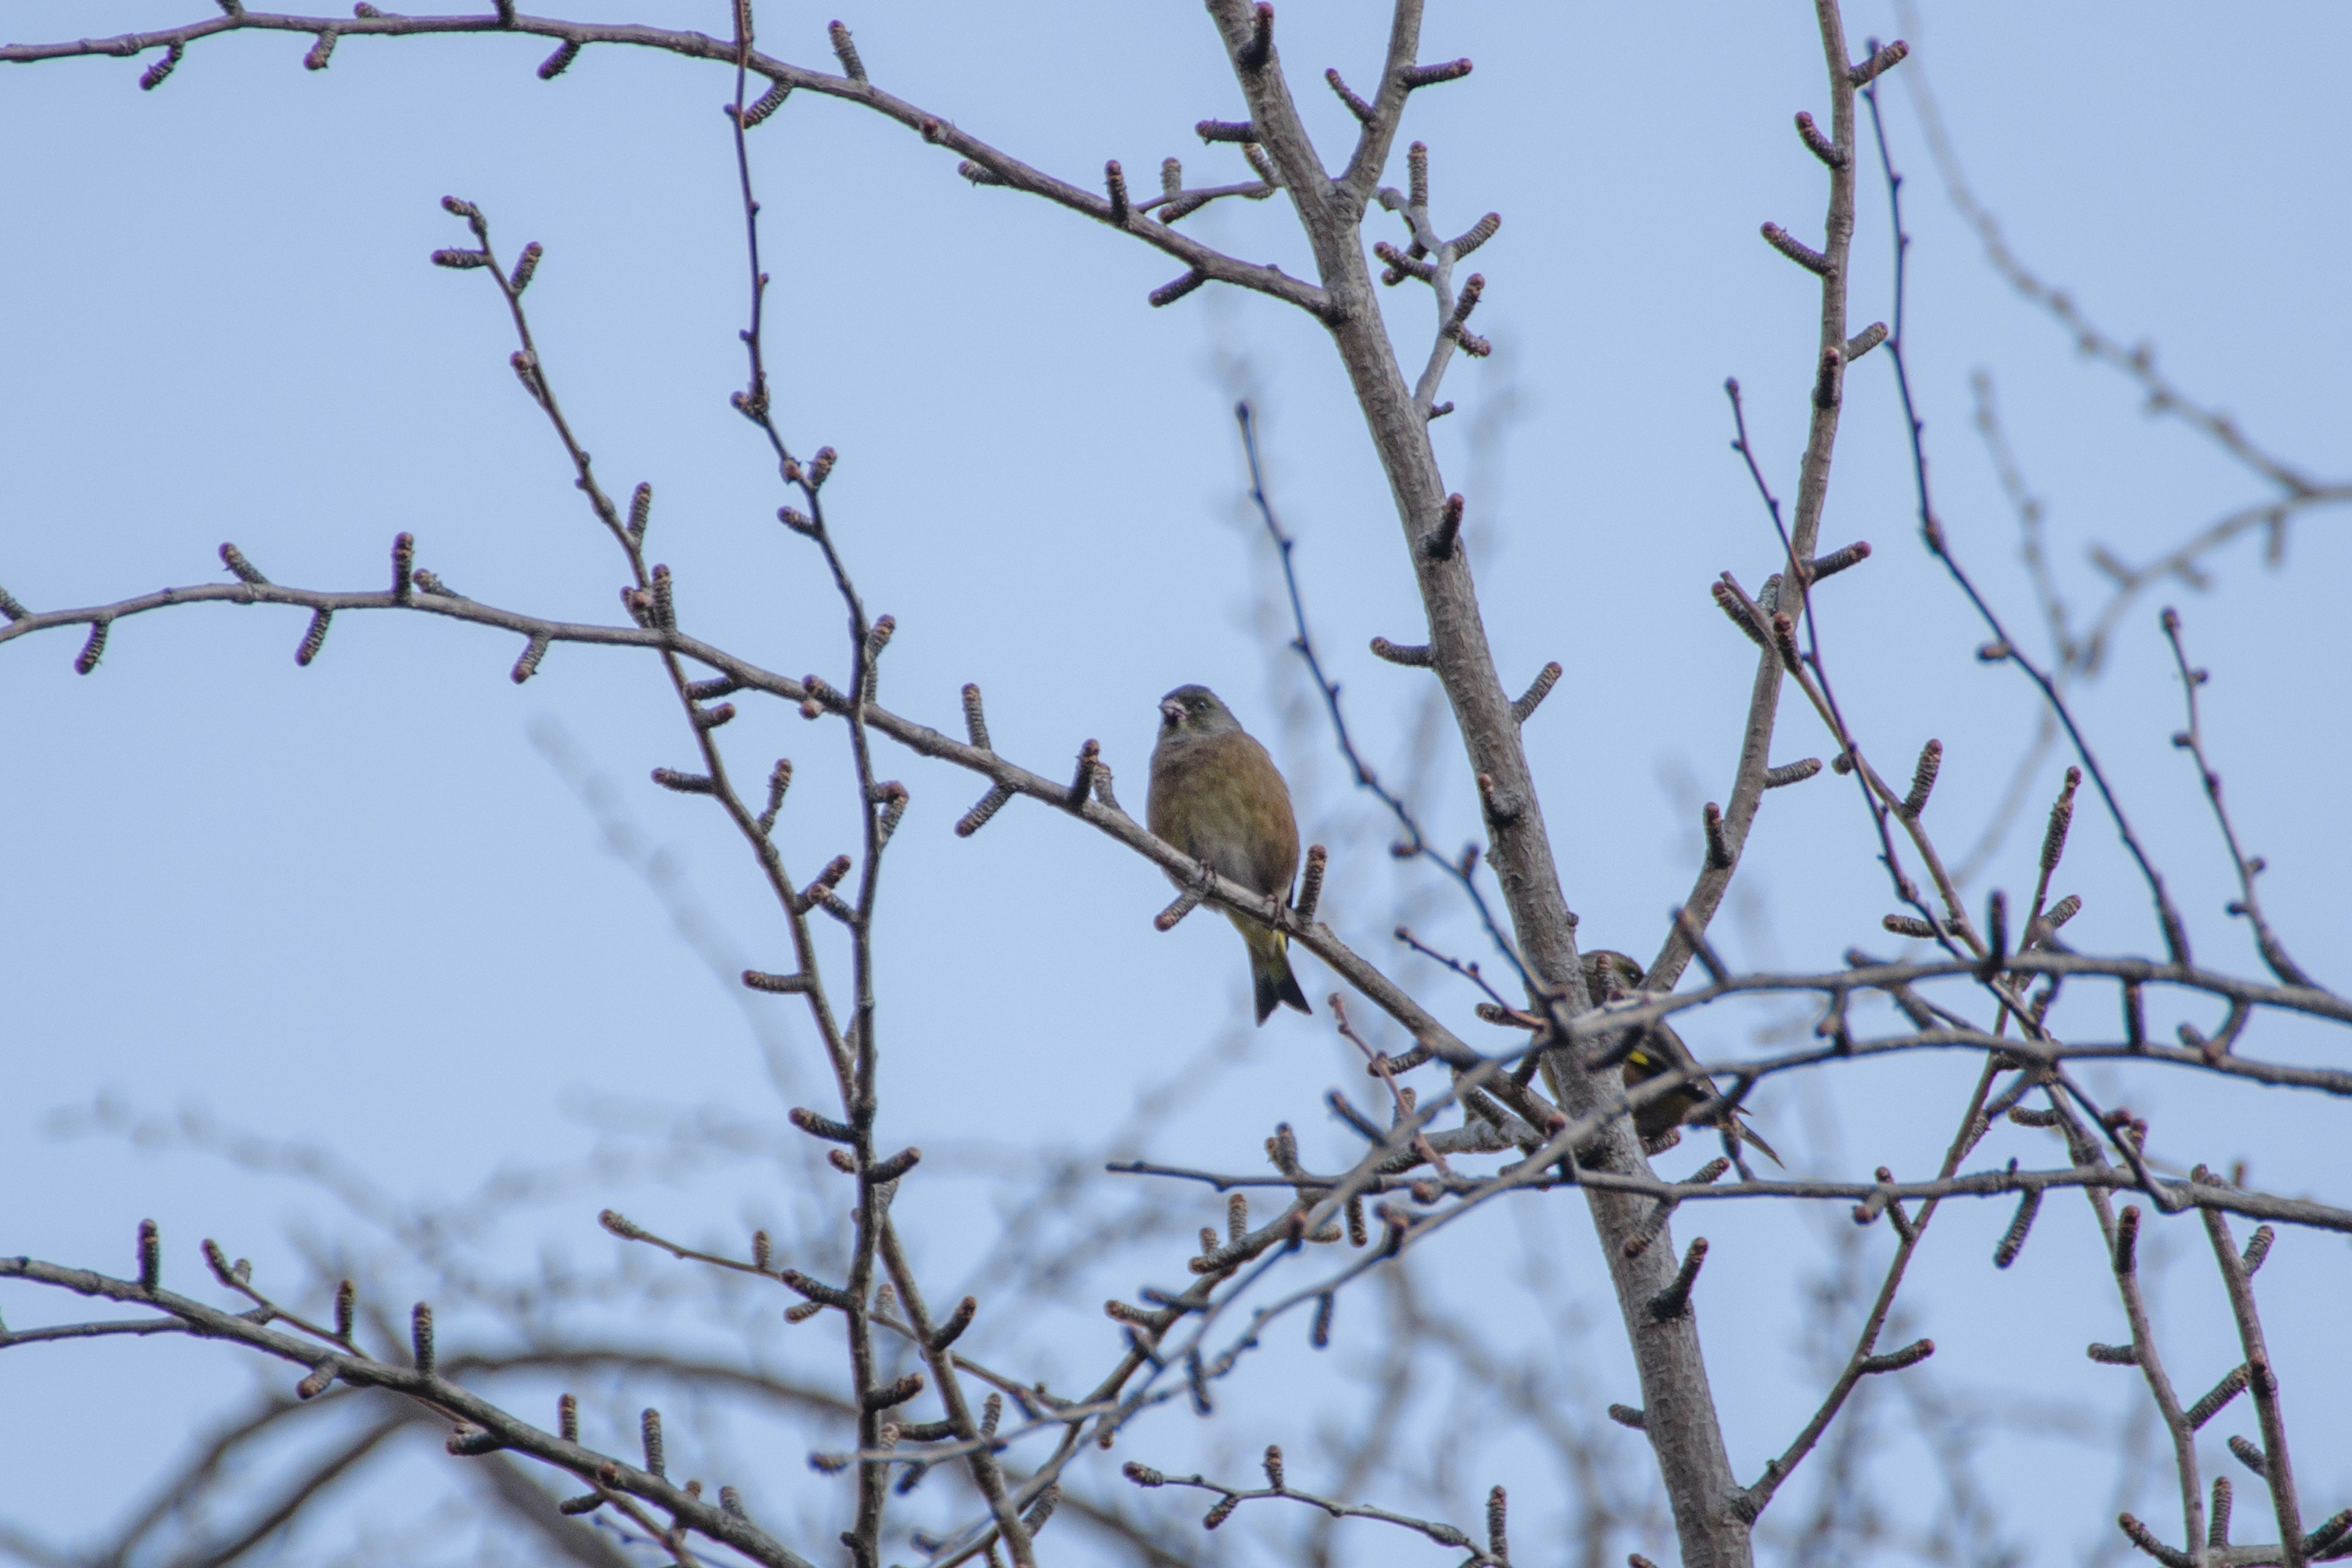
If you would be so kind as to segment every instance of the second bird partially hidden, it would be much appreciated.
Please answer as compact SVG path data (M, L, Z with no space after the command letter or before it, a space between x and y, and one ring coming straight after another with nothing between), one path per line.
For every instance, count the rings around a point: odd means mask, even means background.
M1245 731L1225 705L1206 687L1187 684L1171 692L1160 701L1161 725L1152 757L1146 820L1151 832L1221 875L1265 895L1288 899L1299 858L1298 833L1286 784L1264 746ZM1286 934L1237 911L1226 911L1248 947L1257 1022L1262 1025L1279 1002L1304 1013L1311 1012L1287 961Z

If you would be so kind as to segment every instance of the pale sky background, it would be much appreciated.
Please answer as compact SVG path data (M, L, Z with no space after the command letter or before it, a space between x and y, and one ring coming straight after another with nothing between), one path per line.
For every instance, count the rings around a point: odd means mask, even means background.
M280 582L373 587L393 534L477 598L572 618L612 619L617 565L506 363L503 308L484 279L430 267L465 232L436 205L453 191L480 203L503 253L541 240L530 304L558 393L616 492L648 479L683 617L747 657L842 679L839 614L813 553L772 522L776 485L751 431L729 411L744 301L723 72L664 56L596 50L551 85L541 44L347 38L321 74L300 68L307 39L239 37L194 50L152 94L135 86L146 60L58 62L0 75L0 583L37 609L221 579L217 544L230 538ZM777 925L745 858L705 804L663 795L644 775L689 753L652 661L560 647L518 689L505 636L419 617L344 616L306 671L301 616L201 606L120 624L86 679L77 632L0 647L5 1098L0 1098L0 1249L117 1271L152 1215L195 1279L194 1239L215 1235L267 1273L302 1226L349 1225L284 1179L114 1137L58 1135L57 1113L107 1097L142 1116L199 1110L266 1138L328 1144L391 1193L440 1196L588 1149L589 1101L778 1105L738 999L712 983L541 749L556 726L746 959L779 968ZM1304 318L1213 289L1153 311L1143 301L1176 267L1042 202L972 188L953 158L851 106L797 98L754 136L772 292L770 359L782 426L843 458L826 497L869 608L898 629L883 700L945 729L977 680L999 749L1045 773L1098 738L1138 806L1160 692L1187 679L1268 734L1294 672L1249 631L1261 547L1236 525L1236 355L1258 389L1271 479L1318 631L1376 756L1393 758L1424 677L1372 660L1367 638L1423 631L1384 486L1332 354ZM1418 95L1401 142L1429 141L1441 227L1502 212L1477 326L1498 345L1486 364L1455 362L1437 432L1450 482L1469 491L1474 560L1500 667L1514 684L1550 658L1572 683L1528 727L1570 902L1587 942L1648 954L1689 882L1696 797L1720 799L1753 656L1706 584L1719 570L1762 579L1770 535L1727 449L1724 376L1738 375L1759 447L1785 499L1802 437L1817 293L1756 237L1760 221L1820 234L1824 181L1788 127L1826 108L1808 6L1433 5L1421 55L1471 57L1470 79ZM2325 479L2347 468L2352 18L2337 6L1936 6L1915 37L1971 177L2020 254L2260 441ZM1097 1135L1242 1004L1241 960L1220 921L1156 935L1157 872L1027 802L968 843L948 832L980 791L968 776L885 747L914 805L894 848L882 930L887 1136L927 1144L1077 1142ZM2268 903L2297 957L2324 982L2352 983L2341 510L2294 531L2283 570L2252 540L2210 561L2210 592L2168 584L2128 616L2079 711L2160 858L2209 963L2256 970L2155 624L2176 601L2205 666L2207 730ZM2078 610L2103 601L2094 542L2130 560L2265 495L1992 275L1946 198L1899 86L1885 100L1913 228L1913 371L1953 544L2013 624L2037 633L2015 526L1971 426L1969 375L1992 377ZM1239 99L1197 6L885 5L845 15L874 79L1048 171L1088 182L1111 156L1241 178L1233 148L1202 149L1190 128ZM1876 554L1822 590L1822 637L1848 712L1885 770L1945 741L1931 811L1948 853L1971 843L2032 728L2031 690L2014 671L1979 666L1978 625L1917 544L1899 410L1884 355L1856 367L1823 543L1865 538ZM0 1514L71 1542L102 1522L255 1369L233 1352L170 1341L41 1347L0 1355ZM1948 1214L1905 1296L1951 1385L2109 1409L2145 1391L2081 1347L2125 1336L2079 1202L2053 1202L2016 1268L1987 1262L2009 1205ZM1818 1394L1794 1348L1827 1220L1752 1206L1712 1210L1699 1310L1736 1470L1749 1478ZM1848 945L1894 949L1884 873L1851 785L1827 779L1768 801L1742 880L1755 891L1717 927L1735 959L1830 966ZM2352 1501L2344 1237L2286 1236L2261 1278L2313 1521ZM1801 1168L1933 1166L1974 1066L1955 1058L1780 1080L1755 1103ZM2344 1199L2340 1110L2174 1073L2091 1079L2151 1119L2167 1159L2250 1162L2255 1184ZM1272 1121L1287 1118L1318 1162L1349 1145L1319 1098L1361 1080L1325 1018L1280 1017L1154 1148L1185 1163L1252 1170ZM1988 1465L2037 1563L2116 1543L2106 1468L2078 1447L2006 1441ZM797 865L847 846L835 729L751 708L727 733L747 775L781 750L802 763L782 837ZM1281 47L1328 162L1352 123L1313 78L1375 77L1386 24L1367 5L1285 0ZM2060 887L2086 898L2076 945L2158 949L2147 901L2087 797ZM2159 1321L2185 1394L2237 1359L2192 1219ZM30 41L172 24L205 0L10 0L0 31ZM630 1197L630 1213L685 1234L730 1235L758 1199L743 1172L692 1173ZM911 1181L903 1215L942 1296L987 1237L986 1207ZM1317 1365L1286 1351L1241 1378L1220 1417L1241 1453L1280 1436ZM1220 208L1196 221L1226 248L1308 271L1280 204ZM1283 750L1308 832L1358 812L1319 731ZM1867 180L1854 273L1854 322L1886 314L1891 249L1882 191ZM1386 865L1344 868L1356 905L1326 910L1378 962L1395 960ZM828 67L827 14L772 3L761 44ZM1991 878L2030 894L2056 760ZM553 1211L545 1244L604 1258L603 1191ZM1475 827L1457 765L1441 771L1433 817L1449 839ZM1190 1416L1161 1413L1118 1458L1181 1457ZM713 0L596 10L718 32ZM2343 1037L2266 1032L2254 1053L2340 1061ZM1425 295L1382 299L1416 367L1430 329ZM1568 1267L1606 1300L1571 1197L1558 1207ZM1603 1397L1636 1396L1612 1322L1593 1339ZM1072 1331L1065 1383L1115 1353L1099 1317ZM1817 725L1785 704L1781 760L1828 751ZM0 1291L8 1322L49 1321L79 1303ZM1426 1543L1359 1534L1368 1561L1434 1561ZM1475 997L1401 963L1460 1029ZM804 1083L821 1064L796 1014L777 1032ZM1710 1050L1748 1049L1752 1019L1687 1031ZM1975 1157L2051 1157L2014 1129ZM1848 31L1899 30L1885 7L1856 4ZM1482 416L1508 435L1483 460L1467 451ZM786 1453L777 1489L816 1484Z

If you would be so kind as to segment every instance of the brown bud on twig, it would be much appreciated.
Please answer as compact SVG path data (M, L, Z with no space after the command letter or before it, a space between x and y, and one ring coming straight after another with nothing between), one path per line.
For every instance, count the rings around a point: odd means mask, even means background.
M1415 65L1405 68L1402 73L1402 83L1409 91L1432 85L1462 79L1471 74L1474 68L1470 58L1463 58L1452 61L1427 65Z
M1426 282L1433 282L1436 275L1435 264L1413 258L1387 240L1375 243L1374 255L1388 268L1381 278L1384 286L1394 287L1409 277Z
M165 57L148 68L139 79L139 85L142 90L152 90L170 76L184 56L184 47L183 43L175 41L169 46Z
M945 1352L969 1327L976 1314L977 1303L974 1297L968 1295L961 1299L948 1319L935 1326L929 1343L932 1352Z
M1253 124L1246 121L1227 121L1213 120L1204 120L1196 123L1195 132L1204 142L1243 143L1257 141L1258 136Z
M1908 46L1904 40L1895 40L1881 47L1866 60L1850 68L1847 74L1852 85L1857 88L1865 87L1877 77L1907 57Z
M1799 111L1795 117L1796 129L1806 148L1824 164L1832 169L1844 168L1850 154L1831 141L1818 127L1810 112Z
M2113 1257L2113 1270L2119 1276L2131 1276L2136 1270L2136 1245L2141 1213L2136 1205L2126 1205L2117 1217Z
M919 1147L910 1146L886 1159L876 1162L867 1171L867 1179L874 1184L879 1185L903 1178L922 1158Z
M311 71L319 71L327 68L339 35L334 29L328 29L319 34L311 49L306 53L303 62L305 68Z
M1350 1194L1344 1206L1349 1243L1352 1247L1360 1247L1369 1245L1369 1228L1360 1194Z
M226 1287L235 1289L247 1282L251 1266L241 1259L242 1268L233 1268L216 1241L206 1237L201 1244L201 1252L215 1279Z
M772 768L768 783L768 795L765 808L756 820L759 830L763 837L772 833L793 778L793 765L789 759L779 759Z
M811 977L804 973L782 974L746 969L741 973L741 982L747 988L772 994L805 994L814 988Z
M334 1338L349 1342L352 1335L356 1300L356 1289L352 1280L346 1279L339 1283L333 1300Z
M1832 345L1822 350L1819 358L1812 398L1816 407L1825 409L1835 406L1839 400L1842 371L1844 363L1842 347Z
M2042 1189L2029 1188L2024 1194L2011 1223L1994 1253L1993 1261L1997 1268L2007 1269L2016 1260L2037 1215L2042 1197Z
M641 1414L640 1426L645 1467L646 1472L656 1478L666 1478L666 1455L661 1418L657 1409L647 1407Z
M1109 204L1109 221L1114 226L1126 227L1129 222L1130 209L1127 186L1120 163L1115 159L1108 161L1105 166L1105 174Z
M1375 657L1392 664L1412 668L1428 668L1432 661L1432 655L1428 645L1408 645L1394 643L1383 637L1375 637L1370 640L1370 650Z
M2080 767L2069 766L2060 795L2052 809L2042 849L2040 864L2044 875L2054 870L2062 858L2074 810L2074 795L2083 775ZM2053 920L2053 928L2061 921Z
M1873 323L1848 340L1844 347L1844 360L1850 365L1887 340L1888 331L1885 322L1881 321Z
M2183 1412L2184 1422L2191 1431L2200 1429L2250 1384L2250 1367L2242 1363L2228 1373L2213 1387Z
M797 902L803 910L822 903L847 875L853 864L849 856L845 854L837 856L825 866L813 881L799 893Z
M1012 800L1017 792L1010 785L1001 784L992 787L973 808L955 824L954 832L958 837L968 837L983 826L1006 804Z
M396 536L392 548L393 572L392 593L396 603L406 604L410 601L414 569L415 540L413 533L402 532Z
M2242 1258L2242 1266L2250 1278L2259 1270L2269 1255L2275 1238L2275 1231L2270 1225L2263 1225L2258 1227L2249 1240Z
M2118 1515L2118 1525L2135 1545L2168 1568L2192 1568L2193 1560L2188 1552L2166 1544L2132 1513L2125 1512Z
M2305 1560L2310 1560L2324 1553L2333 1556L2342 1554L2333 1551L2352 1531L2352 1508L2339 1511L2305 1537L2303 1546Z
M567 70L579 55L582 46L577 40L566 40L537 68L538 78L543 81L551 80Z
M1497 233L1502 220L1498 213L1489 212L1479 219L1472 227L1448 244L1447 248L1457 261L1465 258L1481 247Z
M845 76L855 82L866 83L868 79L849 31L839 19L828 23L828 33L834 50Z
M651 616L654 626L667 630L675 630L677 625L672 575L666 564L656 564L652 570L650 582Z
M1867 1375L1896 1371L1914 1365L1933 1354L1935 1348L1933 1340L1922 1339L1895 1352L1865 1357L1858 1370Z
M1930 739L1923 748L1915 769L1915 775L1909 790L1897 810L1907 819L1915 821L1925 808L1938 775L1944 750L1939 740Z
M1311 923L1319 901L1328 862L1328 849L1319 843L1308 847L1298 892L1293 905L1294 911L1301 923Z
M1428 149L1425 142L1416 140L1408 147L1408 206L1425 214L1429 200ZM1413 255L1422 253L1417 240Z
M0 588L0 616L12 623L27 618L31 613L27 607L4 588Z
M1820 772L1822 764L1818 758L1806 758L1796 762L1768 769L1763 779L1762 787L1767 790L1780 788L1810 779Z
M1094 773L1099 761L1100 750L1097 740L1088 738L1083 744L1078 755L1073 782L1065 799L1066 807L1073 811L1082 811L1091 791Z
M1250 35L1234 55L1236 63L1244 72L1255 74L1264 69L1272 58L1274 6L1265 0L1260 0L1254 7Z
M846 1124L835 1121L815 1110L806 1108L793 1108L788 1114L788 1120L798 1129L813 1136L845 1145L855 1144L858 1139L856 1131Z
M1286 1490L1284 1462L1281 1449L1278 1445L1268 1445L1263 1457L1263 1465L1270 1488L1278 1492Z
M2117 1345L2093 1342L2086 1347L2087 1357L2095 1363L2112 1365L2136 1365L2138 1358L2136 1347L2130 1344Z
M294 649L294 663L307 668L322 647L327 647L327 624L335 616L332 609L320 609L310 614L310 629L301 634L301 646Z
M1726 579L1718 579L1711 587L1713 597L1732 623L1760 648L1769 646L1763 632L1759 626L1754 613L1754 605Z
M1810 563L1808 572L1811 578L1817 582L1842 572L1869 558L1872 552L1870 545L1865 542L1857 542L1832 553L1816 558Z
M550 639L542 635L533 635L510 672L510 680L519 685L528 680L535 673L550 647ZM314 624L314 630L322 639L324 631L323 610L319 622Z
M1150 291L1147 301L1155 308L1163 307L1179 300L1208 281L1208 274L1202 269L1194 268L1179 278Z
M1458 294L1444 331L1458 341L1463 337L1465 324L1481 300L1485 284L1484 275L1473 273L1464 284Z
M1436 526L1423 542L1423 552L1430 560L1442 561L1451 559L1455 549L1465 504L1463 497L1457 492L1446 497Z
M968 683L961 689L961 700L971 745L986 752L992 749L984 716L981 689L975 684Z
M1706 1255L1708 1244L1703 1237L1692 1241L1673 1281L1651 1299L1647 1305L1648 1313L1654 1321L1664 1322L1683 1316L1688 1311L1691 1291Z
M423 1376L429 1379L436 1375L436 1352L433 1313L429 1303L420 1302L415 1305L412 1311L412 1347L415 1370Z
M1827 277L1832 269L1831 262L1825 255L1804 245L1779 225L1769 222L1761 226L1760 232L1768 243L1787 258L1819 276Z
M846 1291L824 1283L799 1270L784 1269L778 1275L782 1283L805 1298L809 1304L819 1307L831 1307L846 1311L854 1306L854 1300Z
M760 99L742 111L740 118L741 126L747 130L756 127L772 115L782 104L792 90L789 84L782 80L775 80Z
M655 768L651 773L652 783L677 793L698 795L711 795L716 793L716 783L707 775L688 773L667 768Z
M268 585L269 580L250 563L234 543L224 542L219 548L220 557L226 567L241 581L251 585Z
M341 1371L341 1363L332 1358L329 1358L318 1363L296 1386L297 1399L308 1401L325 1392L334 1382Z
M449 269L469 269L488 266L488 256L482 250L444 247L434 250L429 257L433 264ZM520 374L523 371L522 356L519 354L509 360ZM530 385L529 375L523 377L527 387Z
M1310 1329L1310 1344L1314 1349L1322 1350L1328 1347L1336 1301L1334 1293L1327 1292L1318 1297Z
M1987 913L1987 953L1980 970L1981 976L1988 979L1997 973L2007 957L2007 906L2005 895L2001 889L1994 889L1989 893Z
M1348 87L1336 68L1328 68L1324 74L1327 83L1359 121L1368 123L1373 118L1374 112L1372 106Z
M1546 663L1525 693L1512 702L1514 721L1523 725L1549 695L1562 675L1563 668L1557 660Z
M1006 182L977 162L966 158L959 163L957 172L970 183L975 185L1003 185Z
M155 1221L144 1218L139 1225L137 1234L137 1256L140 1286L151 1292L159 1287L161 1258L159 1230Z
M1723 816L1719 805L1708 801L1703 808L1702 823L1706 847L1706 864L1709 869L1719 870L1727 868L1735 863L1736 857L1727 841Z

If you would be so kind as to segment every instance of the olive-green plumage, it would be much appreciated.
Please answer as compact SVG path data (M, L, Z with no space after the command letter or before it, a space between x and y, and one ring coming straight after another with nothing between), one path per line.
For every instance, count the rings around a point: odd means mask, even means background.
M1152 758L1146 818L1151 832L1222 875L1264 894L1288 898L1299 858L1298 834L1286 784L1264 746L1245 732L1220 700L1203 686L1187 685L1172 691L1160 702L1161 726ZM1227 912L1248 948L1257 1022L1262 1025L1278 1003L1310 1012L1287 961L1286 935L1240 913Z
M1742 1110L1725 1116L1722 1099L1709 1079L1698 1077L1639 1107L1634 1113L1635 1129L1646 1147L1660 1148L1685 1125L1712 1126L1750 1145L1780 1165L1778 1155L1746 1121ZM1627 1090L1664 1072L1689 1066L1693 1060L1686 1046L1671 1027L1663 1022L1648 1025L1622 1063L1622 1080ZM1596 1005L1641 991L1645 973L1628 954L1600 949L1583 955L1590 999Z

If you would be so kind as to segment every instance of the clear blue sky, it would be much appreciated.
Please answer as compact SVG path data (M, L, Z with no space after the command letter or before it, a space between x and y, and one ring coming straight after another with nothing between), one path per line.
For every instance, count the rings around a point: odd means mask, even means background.
M67 61L5 75L0 584L37 608L217 578L233 538L273 577L319 586L373 585L395 531L475 597L578 618L611 619L617 566L517 388L502 311L483 279L430 268L463 232L437 201L480 202L507 252L548 247L531 296L542 352L601 470L616 489L647 479L684 617L770 668L842 674L839 615L805 548L772 521L773 474L726 400L744 309L733 169L717 106L731 84L666 57L593 50L551 85L525 41L347 39L317 75L304 39L242 37L194 49L163 90L142 94L142 61ZM737 1001L717 985L530 737L552 725L613 781L744 962L774 965L776 929L740 850L697 805L639 784L686 752L649 661L561 647L519 690L507 637L422 619L347 616L299 671L301 617L222 606L121 624L89 678L68 668L79 639L45 635L0 648L8 1093L0 1104L0 1249L121 1270L152 1215L193 1270L193 1237L217 1234L266 1268L323 1211L215 1158L54 1134L53 1113L104 1094L143 1113L200 1108L268 1137L322 1139L391 1191L441 1194L586 1147L585 1094L684 1104L776 1104ZM872 609L898 619L883 700L939 725L977 680L1001 751L1051 773L1094 735L1138 800L1159 693L1205 680L1262 733L1296 676L1250 629L1265 562L1244 528L1228 403L1252 385L1318 630L1377 755L1395 756L1423 679L1362 652L1422 630L1397 528L1344 384L1313 325L1257 297L1150 309L1177 268L1038 203L974 187L916 138L855 108L797 99L755 136L773 293L771 359L784 426L844 455L826 494ZM1816 296L1755 234L1767 218L1817 237L1821 171L1788 129L1822 83L1804 7L1433 6L1423 58L1471 55L1471 79L1421 95L1436 202L1454 229L1500 210L1501 236L1478 257L1496 356L1450 377L1448 479L1468 493L1487 625L1507 680L1567 663L1570 684L1529 728L1557 849L1587 943L1649 952L1689 881L1696 798L1721 798L1752 666L1706 593L1715 573L1763 577L1770 535L1734 458L1720 384L1736 374L1784 496L1794 496ZM2019 252L2263 443L2327 479L2350 468L2344 293L2352 26L2340 8L1933 6L1916 42L1971 176ZM887 1116L895 1138L1082 1141L1241 1004L1231 934L1199 920L1156 936L1157 872L1047 813L1017 805L969 843L947 828L978 792L963 774L887 756L912 790L885 931ZM2207 725L2287 940L2323 979L2352 981L2340 512L2299 527L2282 570L2242 543L2134 611L2084 720L2162 857L2209 960L2252 968L2228 870L2183 756L2178 690L2154 618L2165 597L2214 672ZM2031 623L2016 528L1970 424L1969 374L1990 373L2031 482L2047 500L2058 571L2079 607L2098 603L2088 545L2143 558L2262 496L2009 291L1950 208L1912 109L1890 92L1895 155L1912 176L1914 355L1955 548ZM1043 167L1081 181L1113 156L1240 176L1233 149L1202 149L1190 127L1238 100L1199 9L880 6L847 18L869 70L903 95ZM1916 543L1900 416L1881 360L1856 367L1825 530L1877 548L1822 591L1841 697L1890 769L1932 734L1948 762L1931 816L1964 848L2032 730L2030 699ZM247 1384L226 1352L168 1343L46 1348L0 1357L1 1511L70 1538L118 1505L187 1422ZM2084 1340L2121 1337L2076 1203L2012 1271L1986 1265L2006 1208L1955 1215L1912 1289L1949 1384L2102 1407L2126 1396ZM1810 1408L1813 1380L1790 1348L1822 1216L1709 1215L1725 1296L1701 1309L1737 1468L1751 1474ZM1889 904L1852 792L1825 782L1774 795L1721 941L1746 962L1832 964ZM2352 1275L2343 1238L2289 1237L2263 1274L2313 1515L2352 1502L2351 1354L2330 1322ZM2169 1158L2251 1161L2255 1182L2294 1194L2341 1182L2340 1117L2278 1094L2133 1079L2122 1093ZM1957 1102L1953 1063L1768 1089L1758 1104L1807 1166L1919 1166ZM1223 1104L1191 1113L1156 1152L1253 1166L1268 1122L1286 1116L1327 1156L1344 1147L1318 1100L1355 1080L1325 1018L1266 1027ZM2105 1479L2076 1449L2021 1443L1992 1465L2044 1562L2109 1548ZM1374 76L1384 30L1365 6L1285 0L1282 47L1328 157L1346 115L1310 74ZM833 742L784 711L740 720L746 770L778 750L803 758L791 850L814 865L846 830ZM2105 823L2086 807L2063 882L2086 906L2080 946L2151 952L2156 939ZM15 0L2 26L18 40L188 19L206 0ZM2193 1256L2164 1303L2185 1386L2233 1362ZM1360 818L1318 733L1279 747L1312 835ZM1399 885L1384 864L1342 867L1335 921L1384 962ZM1213 211L1200 225L1228 247L1309 269L1279 204ZM943 1279L985 1238L938 1188L909 1184L924 1259ZM1857 241L1854 321L1885 313L1886 224L1874 184ZM732 1223L733 1175L643 1200L687 1232ZM1312 1369L1273 1371L1231 1415L1246 1452ZM772 5L761 43L819 65L826 14ZM557 1245L602 1256L593 1194L551 1221ZM720 31L713 0L597 8ZM1449 837L1475 828L1457 766L1433 780ZM1995 862L1994 880L2030 887L2032 830ZM1416 363L1426 300L1383 302ZM1101 1319L1065 1354L1071 1377L1109 1352ZM1829 749L1784 709L1781 756ZM1898 30L1878 5L1855 5L1855 39ZM782 1028L806 1083L817 1063L797 1021ZM56 1304L0 1294L12 1324Z

